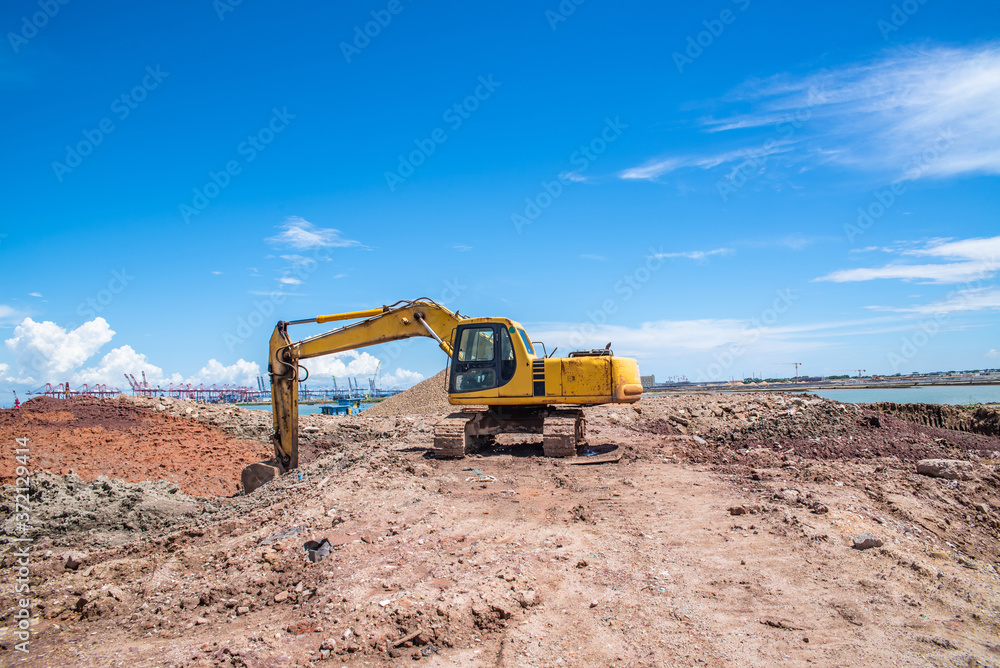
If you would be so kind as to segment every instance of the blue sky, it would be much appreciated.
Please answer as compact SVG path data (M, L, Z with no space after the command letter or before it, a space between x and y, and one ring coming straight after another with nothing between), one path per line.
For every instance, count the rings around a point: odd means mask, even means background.
M690 3L682 8L658 3L423 3L418 0L335 3L176 2L161 6L17 0L1 11L0 84L6 97L0 301L0 388L27 391L48 382L124 384L125 371L163 382L247 383L265 367L267 340L274 321L369 307L415 297L431 297L471 315L502 315L521 321L534 338L561 352L612 343L617 354L638 357L642 372L700 380L789 375L794 360L804 375L1000 367L997 200L1000 148L1000 26L995 3L839 3L787 9L750 0ZM314 378L371 373L380 358L386 385L405 386L440 369L445 361L433 342L424 339L311 362Z

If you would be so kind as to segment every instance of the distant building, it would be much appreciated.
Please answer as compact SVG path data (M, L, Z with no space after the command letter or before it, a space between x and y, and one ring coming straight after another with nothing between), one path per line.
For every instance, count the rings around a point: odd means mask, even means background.
M650 388L656 384L655 375L647 375L645 376L640 376L641 384L643 388Z

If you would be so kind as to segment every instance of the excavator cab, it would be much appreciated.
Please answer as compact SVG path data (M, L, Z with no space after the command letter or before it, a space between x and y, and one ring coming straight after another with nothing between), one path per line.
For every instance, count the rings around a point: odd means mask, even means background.
M508 327L503 323L476 324L460 325L456 328L455 339L457 343L454 349L450 376L449 393L459 393L481 391L496 388L506 384L512 380L516 371L517 360Z

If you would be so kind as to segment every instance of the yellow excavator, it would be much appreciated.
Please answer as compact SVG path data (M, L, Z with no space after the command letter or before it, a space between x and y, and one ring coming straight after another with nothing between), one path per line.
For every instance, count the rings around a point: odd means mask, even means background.
M418 299L367 310L278 322L270 339L268 368L271 382L274 458L247 466L240 477L245 494L298 465L298 384L309 377L300 377L302 360L416 336L432 337L449 357L448 390L449 404L471 408L447 416L434 427L435 457L460 458L489 446L496 434L511 433L543 434L543 454L552 457L574 456L585 435L585 422L582 410L571 407L635 403L641 399L642 388L636 359L615 357L610 348L573 352L561 359L539 354L519 322L499 317L467 317L430 300ZM291 325L345 321L360 321L293 343L287 331Z

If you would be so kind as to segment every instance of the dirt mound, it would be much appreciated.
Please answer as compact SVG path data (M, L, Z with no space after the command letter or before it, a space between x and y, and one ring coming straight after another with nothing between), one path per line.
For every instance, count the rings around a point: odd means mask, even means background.
M256 440L270 445L273 428L271 410L248 409L230 404L213 404L169 397L126 396L124 400L140 407L147 408L160 413L198 421L219 427L233 438L245 440ZM304 425L309 421L299 419Z
M900 404L889 402L880 402L864 405L869 409L919 424L952 430L982 434L987 436L1000 437L1000 411L986 407L967 407L951 405L927 404Z
M176 484L164 481L130 483L101 476L95 480L87 481L74 474L63 476L40 470L31 476L28 495L30 522L25 527L16 521L16 488L8 484L0 488L0 516L6 518L0 528L0 535L7 538L24 537L34 541L44 539L51 545L79 546L82 534L86 534L86 547L105 547L133 539L142 532L162 530L189 522L214 507L201 500L184 494Z
M168 480L193 496L229 495L236 492L240 473L244 464L270 457L270 448L260 443L232 438L220 427L168 415L137 406L128 399L99 399L88 397L75 397L68 399L37 398L25 403L21 408L0 410L0 441L12 444L16 438L29 438L30 459L28 467L32 472L47 471L59 474L75 473L85 480L93 480L102 475L136 483L149 480ZM11 457L0 459L0 483L13 484L17 462Z
M374 416L390 416L407 414L416 415L425 415L450 412L457 408L448 403L446 369L439 373L417 384L405 391L387 399L366 410L365 413Z

